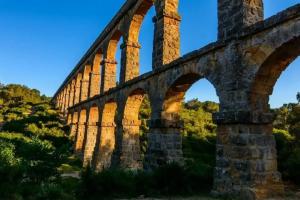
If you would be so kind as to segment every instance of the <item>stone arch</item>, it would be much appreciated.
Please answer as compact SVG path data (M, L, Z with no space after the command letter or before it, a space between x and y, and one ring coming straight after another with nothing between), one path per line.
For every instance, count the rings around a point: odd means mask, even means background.
M95 148L93 166L97 172L107 168L111 167L113 156L114 150L115 152L116 134L116 125L115 120L117 107L117 103L112 100L108 100L104 105L102 109L100 114L99 127L100 130L99 135Z
M84 145L83 164L84 166L91 165L92 158L94 149L95 149L96 140L98 132L99 120L99 109L98 105L94 104L90 107L89 111L88 122L87 121L86 131L86 135Z
M282 73L288 66L293 61L300 55L300 36L290 37L290 34L295 35L295 33L291 32L283 34L274 29L269 40L264 40L263 45L257 45L260 47L255 49L255 53L250 53L253 57L249 59L247 65L250 69L243 71L248 78L244 81L246 93L243 98L245 103L242 112L237 111L231 113L220 115L220 119L218 127L217 166L215 170L215 174L220 174L222 177L215 176L215 190L220 192L233 189L222 184L225 178L231 179L232 183L239 181L243 184L250 184L238 178L242 175L233 176L230 174L243 174L246 170L251 174L260 174L264 181L256 181L260 178L252 175L250 176L253 181L252 191L246 191L256 198L265 198L283 193L283 187L280 174L277 168L277 157L276 144L273 132L273 116L270 112L269 101L269 97L272 93L275 84ZM242 170L237 168L228 170L222 162L226 160L228 167L241 158L250 164ZM240 153L249 151L247 155ZM265 189L266 186L271 189Z
M78 157L82 158L82 155L84 146L84 139L86 130L87 114L87 109L85 108L81 108L79 113L79 117L77 131L75 145L75 153L76 153Z
M80 101L81 85L82 77L82 73L78 73L75 78L76 79L75 88L74 103L74 105L78 104Z
M68 112L67 119L67 125L71 125L72 121L72 116L74 115L70 112Z
M139 44L139 40L140 30L145 17L149 10L153 5L153 0L142 0L133 14L129 21L129 24L126 31L124 32L126 33L125 37L124 42L121 47L122 50L121 67L120 83L123 83L136 77L140 74L140 51L141 45Z
M89 86L90 84L89 96L90 98L100 94L101 75L102 70L101 65L101 63L103 59L103 55L102 51L99 50L94 56L93 58L93 62L91 71L90 76L90 81Z
M212 65L206 61L197 64L195 69L193 65L192 70L189 65L183 73L179 73L170 80L169 87L165 88L162 106L161 118L167 120L176 121L180 118L178 114L185 96L186 92L191 88L193 84L200 80L204 79L208 81L214 88L218 96L219 94L219 89L217 84L218 74L215 74L212 67L209 68L203 67L202 68L203 64L210 66Z
M90 76L92 69L92 65L90 63L86 63L83 68L82 71L81 89L80 100L80 101L84 101L88 99L89 89Z
M74 104L75 88L76 82L75 78L74 80L73 78L70 82L71 89L70 90L70 96L69 103L69 107L72 107Z
M133 42L138 42L139 40L139 35L142 24L145 17L150 8L154 5L154 1L152 0L142 0L142 1L131 18L130 21L129 25L128 32L127 40Z
M122 133L119 135L123 138L121 140L122 142L120 152L121 150L120 163L121 167L133 169L141 169L143 162L141 151L140 138L140 127L142 123L139 115L142 103L146 96L149 97L144 89L138 88L130 92L126 100L124 108L121 129Z
M177 70L176 76L175 73L173 78L166 83L167 88L162 88L163 93L161 95L162 101L160 104L158 101L158 106L161 106L159 119L151 119L150 124L150 132L148 138L148 149L146 155L146 162L145 168L155 168L162 164L166 164L172 162L177 162L181 163L183 154L182 151L182 134L183 122L181 121L179 113L186 93L189 88L197 81L207 76L195 70L188 70L191 68L186 68L185 72L180 74ZM208 81L210 82L211 76L210 78L208 74ZM204 68L198 68L202 70ZM169 78L171 75L169 73Z
M118 46L117 46L121 38L122 36L123 38L123 34L120 30L116 30L112 35L108 43L108 44L106 52L106 59L113 60L115 60L115 56Z
M69 95L69 88L70 90L69 85L66 85L64 89L64 98L63 107L63 111L64 115L65 115L68 109Z
M300 37L294 37L294 38L278 47L275 51L267 57L256 73L251 85L250 90L250 100L251 110L265 112L269 112L269 97L273 92L273 88L282 73L289 65L291 63L300 55Z
M78 113L78 111L74 111L72 115L72 121L70 131L70 137L73 141L74 140L76 135L78 124L78 116L79 118Z
M170 86L165 95L163 104L161 117L164 119L173 121L174 120L179 120L179 116L178 114L186 92L193 84L194 83L202 77L198 74L194 73L190 73L182 76L175 80L171 86Z
M104 58L102 62L103 69L102 72L102 78L101 91L102 93L107 91L110 89L115 87L117 82L117 66L118 62L116 60L116 55L119 41L123 35L121 31L120 30L116 30L112 35L109 40L107 44L106 50L104 52Z

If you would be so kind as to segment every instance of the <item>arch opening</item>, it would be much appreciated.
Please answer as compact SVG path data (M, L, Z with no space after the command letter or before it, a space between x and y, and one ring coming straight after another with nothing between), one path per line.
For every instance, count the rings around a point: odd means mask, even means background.
M151 108L150 104L149 97L145 91L141 89L137 89L132 92L128 97L125 105L122 123L122 145L121 166L132 169L140 169L143 167L143 163L147 147L147 135L149 128L147 122L150 118L151 112Z
M92 71L92 65L89 63L87 63L83 68L82 74L83 76L82 75L81 85L80 100L81 102L87 100L89 95L89 91L90 87L89 88L90 84L89 86L90 80L90 75Z
M294 190L290 186L294 184L293 188L300 188L300 173L295 173L295 169L300 165L300 161L297 159L300 155L298 149L300 149L300 144L299 140L300 136L300 112L299 99L297 100L297 94L300 90L299 78L295 75L299 74L300 56L300 37L296 37L277 48L264 62L256 74L251 90L251 97L250 101L253 110L257 110L263 113L272 113L274 117L274 121L270 122L268 134L274 135L276 143L276 151L277 155L275 159L278 166L278 171L281 173L283 182L288 190Z
M187 167L191 170L197 172L201 171L198 177L202 180L203 184L202 186L205 191L208 191L212 189L214 171L216 159L216 154L215 156L216 148L217 126L213 121L213 113L218 112L219 108L218 98L214 86L207 80L198 74L190 73L192 74L187 74L177 79L168 90L165 96L162 112L162 118L172 122L174 124L181 124L180 133L182 140L182 148L184 164ZM199 93L199 87L204 86L203 93L210 93L209 96ZM205 101L201 101L198 99L205 99ZM201 97L202 96L206 96L205 98ZM192 92L196 90L198 92Z
M78 124L78 112L76 111L74 111L72 115L72 122L70 130L70 137L73 142L75 140Z
M87 110L84 108L80 110L78 123L76 137L75 150L75 154L80 158L82 158L84 146L85 134L86 130L87 114Z
M90 98L100 94L101 82L101 78L102 70L101 63L103 59L103 55L99 50L95 55L93 59L92 69L91 70L90 77L90 81L89 86L90 84L89 96Z
M75 87L74 100L74 105L78 104L80 101L81 85L82 77L82 73L78 73L75 79L76 79Z
M121 69L120 65L121 57L121 52L120 47L121 39L122 37L124 41L123 35L121 31L117 30L112 36L109 41L108 44L106 51L104 55L104 59L102 63L103 64L102 75L102 82L101 89L102 87L102 92L105 92L112 88L116 87L119 84L120 80L120 73Z
M85 144L84 147L83 164L84 166L91 165L92 158L96 143L96 140L98 132L99 113L99 110L97 105L93 105L90 109L89 111L89 115L86 129L86 134L84 144Z
M155 9L152 2L145 0L137 10L133 18L129 28L129 32L128 41L130 41L137 44L136 47L141 47L136 49L137 54L136 63L136 68L138 68L138 72L136 72L137 76L143 74L152 70L152 59L154 28L153 20L152 19L155 14Z
M296 37L288 42L282 45L277 49L267 58L259 69L255 76L251 89L250 103L252 107L252 109L256 111L256 110L264 112L268 112L270 108L269 103L269 98L271 94L272 96L274 86L282 73L300 54L300 37Z
M99 139L97 139L98 144L96 144L94 155L94 167L96 171L101 171L108 168L112 167L113 159L113 154L115 150L116 140L116 119L117 103L114 101L108 101L104 106L102 111L101 112L99 120L100 124L99 125Z

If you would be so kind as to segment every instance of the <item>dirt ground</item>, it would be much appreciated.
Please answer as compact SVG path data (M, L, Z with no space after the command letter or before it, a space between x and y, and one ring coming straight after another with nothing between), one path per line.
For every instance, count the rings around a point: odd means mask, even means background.
M174 197L156 198L143 198L143 197L132 199L131 200L223 200L221 199L215 198L207 196L195 196L193 197ZM290 190L286 192L285 196L280 198L276 198L268 199L269 200L300 200L300 190L294 191L290 191ZM130 199L121 199L124 200L128 200ZM227 198L226 200L228 200Z

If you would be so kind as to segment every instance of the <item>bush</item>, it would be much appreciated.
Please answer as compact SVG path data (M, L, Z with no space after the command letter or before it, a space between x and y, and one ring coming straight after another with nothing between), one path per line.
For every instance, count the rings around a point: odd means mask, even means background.
M300 173L299 169L300 165L300 143L295 137L288 133L288 131L276 129L274 129L274 133L277 145L278 162L278 166L279 170L282 174L283 180L287 181L291 181L297 184L300 184Z
M94 173L89 169L85 170L82 174L81 182L78 188L77 195L78 199L93 199L126 198L135 198L139 196L148 196L152 197L159 196L193 195L209 191L211 185L207 187L201 187L212 183L210 180L206 183L207 179L203 179L203 173L198 170L193 169L192 166L186 167L180 166L176 164L170 164L160 167L152 172L138 171L129 171L118 169L105 170L100 173Z

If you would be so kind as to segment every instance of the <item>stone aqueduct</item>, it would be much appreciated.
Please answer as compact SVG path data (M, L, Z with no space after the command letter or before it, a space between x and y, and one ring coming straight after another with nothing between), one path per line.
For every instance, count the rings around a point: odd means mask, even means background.
M66 79L54 96L53 101L62 112L66 114L75 142L75 151L83 160L85 165L89 164L96 170L116 166L132 169L144 168L151 169L168 162L181 162L182 158L181 130L182 124L178 116L180 106L186 92L193 83L201 79L206 79L215 87L220 103L220 111L214 115L214 120L218 127L216 162L213 192L219 195L240 195L242 199L263 199L283 191L280 174L277 170L276 147L272 131L272 115L269 109L268 100L277 79L287 67L300 53L300 5L298 4L264 21L263 0L218 0L218 41L183 56L180 55L180 35L179 30L181 18L178 12L178 0L127 0L123 6ZM139 75L139 35L142 22L147 12L153 5L157 15L153 18L154 26L153 67L151 72ZM149 96L152 110L148 138L148 148L144 160L141 159L139 143L139 122L138 113L145 94ZM124 42L121 46L121 62L120 83L116 86L116 58L117 44L122 36Z

